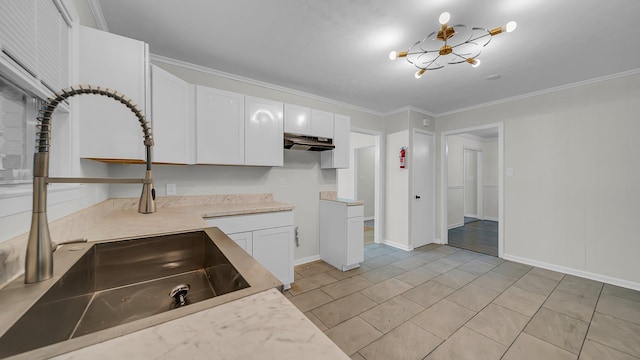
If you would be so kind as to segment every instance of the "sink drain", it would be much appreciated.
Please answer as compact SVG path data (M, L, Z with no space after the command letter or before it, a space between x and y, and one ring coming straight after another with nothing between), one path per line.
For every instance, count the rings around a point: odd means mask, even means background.
M174 299L174 303L172 304L172 308L175 308L187 305L189 304L189 300L187 298L187 294L190 289L190 284L181 284L174 287L169 293L170 297Z

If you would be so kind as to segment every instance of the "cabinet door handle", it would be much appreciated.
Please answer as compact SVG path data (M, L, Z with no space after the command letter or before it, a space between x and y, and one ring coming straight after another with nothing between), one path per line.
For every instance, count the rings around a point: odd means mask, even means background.
M419 195L415 195L415 199L420 199L421 197Z

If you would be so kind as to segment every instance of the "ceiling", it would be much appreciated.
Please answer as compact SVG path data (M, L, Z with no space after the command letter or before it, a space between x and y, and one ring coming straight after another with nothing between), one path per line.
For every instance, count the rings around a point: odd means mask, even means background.
M350 104L379 114L390 113L401 108L412 107L437 115L521 95L633 70L640 68L640 0L399 0L323 0L215 0L99 0L109 32L148 42L151 53ZM438 16L443 10L451 13L450 25L464 24L470 27L495 28L515 19L519 25L514 32L493 37L480 56L482 65L474 69L468 64L448 65L439 70L429 71L420 79L414 79L415 67L402 59L391 61L388 57L390 50L404 50L438 28ZM486 80L490 75L501 75L498 80Z

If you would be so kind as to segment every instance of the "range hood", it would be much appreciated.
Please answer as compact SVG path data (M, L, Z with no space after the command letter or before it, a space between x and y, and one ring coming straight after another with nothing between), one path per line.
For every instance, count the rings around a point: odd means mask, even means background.
M332 142L332 139L301 135L289 133L284 133L284 148L293 150L314 151L318 151L333 150L335 147Z

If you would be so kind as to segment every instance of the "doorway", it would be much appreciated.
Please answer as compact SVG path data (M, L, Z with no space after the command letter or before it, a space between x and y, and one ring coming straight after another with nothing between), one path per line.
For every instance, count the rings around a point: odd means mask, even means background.
M382 169L380 162L382 148L381 137L382 133L366 129L352 128L350 134L350 167L346 169L338 169L336 173L337 179L337 190L339 198L354 199L364 201L364 245L382 242L382 232L383 216L380 210L381 173Z
M442 219L441 228L442 243L494 256L502 256L504 247L503 238L503 148L503 126L501 123L477 127L443 132L441 139L441 200Z
M356 199L364 202L363 210L364 218L364 245L374 244L375 216L375 145L372 145L354 149L354 178Z
M435 238L436 199L435 154L435 135L431 133L414 129L413 133L412 160L412 171L411 176L412 190L411 223L411 237L412 243L410 247L417 248L434 242Z

